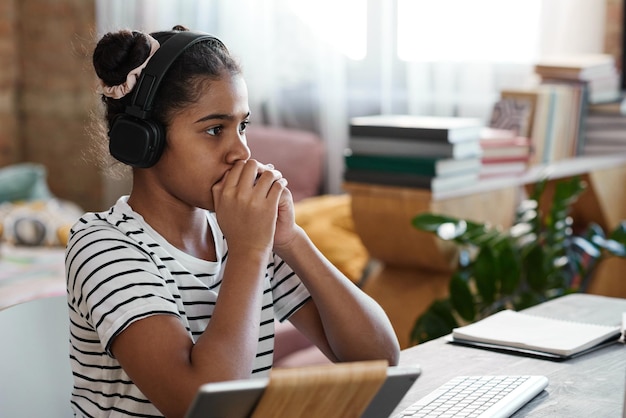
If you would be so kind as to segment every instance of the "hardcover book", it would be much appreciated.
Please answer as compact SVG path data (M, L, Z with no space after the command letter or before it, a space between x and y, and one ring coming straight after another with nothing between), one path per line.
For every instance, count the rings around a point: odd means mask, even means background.
M480 179L509 176L517 176L521 175L527 171L528 165L526 161L518 161L512 160L510 161L503 161L499 162L491 161L484 162L481 166L480 175Z
M344 157L347 169L354 169L403 173L407 173L433 177L438 176L442 177L459 174L468 173L475 173L480 169L481 163L481 157L473 157L462 159L454 159L431 157L382 156L375 155L346 154Z
M515 131L507 129L500 129L489 127L485 127L481 133L481 140L482 156L483 162L493 160L500 162L503 160L528 161L532 152L531 140L527 137L516 135Z
M543 59L535 65L535 72L543 78L556 78L588 81L593 79L611 75L615 73L615 60L613 56L609 54L575 54L571 55L554 56Z
M453 143L478 139L483 125L481 119L475 118L428 116L406 115L374 115L352 118L350 122L350 135L358 137L375 137L400 138L418 140L427 140Z
M429 190L434 194L455 190L474 184L478 181L479 176L478 172L471 174L465 174L443 177L436 177L405 173L383 172L378 172L369 170L347 169L344 173L344 180L348 182L374 184L390 186L425 189Z
M454 143L422 140L395 139L387 137L350 137L348 144L349 148L354 154L375 155L383 155L396 156L398 155L449 158L455 158L459 159L481 155L482 151L478 138L473 140Z

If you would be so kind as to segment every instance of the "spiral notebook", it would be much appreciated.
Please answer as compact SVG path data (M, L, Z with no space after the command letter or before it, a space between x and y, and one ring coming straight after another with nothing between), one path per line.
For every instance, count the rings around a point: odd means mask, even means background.
M563 360L580 355L618 341L621 335L620 326L610 326L568 321L550 318L508 310L504 310L471 324L454 329L451 336L451 342L474 347L491 349L557 360Z

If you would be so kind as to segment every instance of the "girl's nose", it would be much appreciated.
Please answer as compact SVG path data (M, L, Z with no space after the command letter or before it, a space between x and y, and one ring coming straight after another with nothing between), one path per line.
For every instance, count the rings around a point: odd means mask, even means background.
M233 137L227 156L228 163L232 163L236 161L243 160L245 161L251 158L251 152L247 144L245 133L239 133Z

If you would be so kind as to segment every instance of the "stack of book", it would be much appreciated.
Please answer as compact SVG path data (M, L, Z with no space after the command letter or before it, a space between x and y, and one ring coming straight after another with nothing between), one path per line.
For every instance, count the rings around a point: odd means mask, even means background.
M350 135L348 148L344 157L345 161L344 181L352 182L427 189L435 193L444 192L464 187L478 181L481 165L481 150L480 141L481 131L484 125L480 119L473 118L402 115L375 115L352 118L350 122Z
M554 57L545 59L535 65L535 73L541 78L541 85L538 89L537 111L542 112L540 116L538 137L532 139L539 143L535 148L538 162L545 163L581 155L585 145L586 122L589 105L614 101L620 97L620 76L617 69L614 57L608 54L576 54L578 55Z
M584 82L588 87L588 102L593 104L616 101L621 96L621 77L617 69L614 56L607 54L574 54L576 55L557 56L544 59L535 65L535 73L539 75L544 82L557 81Z
M626 153L626 97L610 103L600 104L593 104L589 106L585 134L586 135L583 150L583 155L605 155L619 153Z
M512 129L501 129L490 127L485 127L481 132L482 164L480 174L480 178L488 178L508 176L517 176L526 172L530 163L532 152L531 143L529 137L518 135L517 131Z

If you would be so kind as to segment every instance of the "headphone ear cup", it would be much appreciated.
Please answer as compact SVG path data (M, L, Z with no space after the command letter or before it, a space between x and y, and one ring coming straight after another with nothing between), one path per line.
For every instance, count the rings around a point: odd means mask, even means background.
M142 168L147 168L153 166L158 160L162 154L165 143L165 131L160 124L150 120L141 119L125 114L121 114L114 119L109 132L109 149L111 154L118 160L133 167Z

